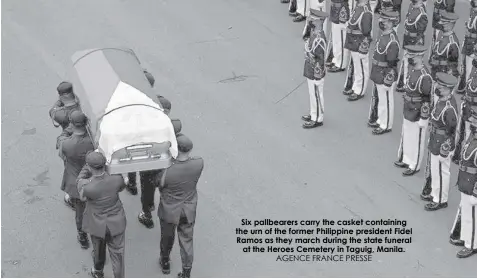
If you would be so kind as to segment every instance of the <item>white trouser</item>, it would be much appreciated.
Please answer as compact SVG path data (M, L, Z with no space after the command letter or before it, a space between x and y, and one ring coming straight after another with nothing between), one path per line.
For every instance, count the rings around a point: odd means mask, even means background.
M345 44L346 36L346 24L339 24L331 23L332 41L333 58L332 63L336 66L341 69L345 69L349 62L350 56L350 51L344 48Z
M428 124L428 119L425 123L424 127L419 127L418 121L414 122L404 119L403 122L400 147L399 145L398 157L400 161L408 165L410 169L416 171L420 170L421 165L423 158L425 154L426 138L426 132Z
M353 62L353 82L352 89L355 94L360 95L364 95L369 79L369 58L368 54L362 54L358 52L351 52L351 58ZM347 75L351 74L348 70Z
M473 57L466 55L465 56L465 73L466 73L465 77L465 81L467 81L468 80L470 75L472 71L473 66L472 61L473 63ZM462 61L461 62L462 64Z
M472 196L467 194L461 193L461 200L460 204L461 216L461 238L459 238L465 242L464 246L469 249L477 249L477 206L471 204L471 200Z
M444 203L448 201L448 198L450 186L450 166L452 154L449 154L446 158L441 161L439 160L440 156L434 155L432 153L430 154L431 158L431 177L432 181L431 185L432 189L431 194L435 203Z
M306 12L307 0L296 0L296 12L301 15L306 16Z
M404 81L407 76L409 67L409 63L408 58L406 58L407 51L405 50L402 52L404 53L403 56L399 71L398 78L398 82L402 77L403 83L403 87L404 85Z
M376 123L378 123L381 129L386 130L392 129L394 112L394 91L396 83L394 82L390 88L384 85L376 85L378 95L377 114L377 119Z
M315 80L307 79L308 83L308 88L310 100L310 115L312 121L323 122L324 114L324 97L323 93L324 85L324 79L319 80Z

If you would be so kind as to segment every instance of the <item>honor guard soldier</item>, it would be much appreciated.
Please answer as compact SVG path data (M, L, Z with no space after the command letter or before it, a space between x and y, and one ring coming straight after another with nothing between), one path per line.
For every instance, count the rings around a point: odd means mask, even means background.
M350 6L349 1L356 1L354 0L331 0L330 16L331 26L331 40L329 48L329 57L333 56L331 62L327 65L330 72L337 72L344 71L349 63L350 55L349 50L345 49L346 33L346 24L349 19L350 11Z
M85 160L86 154L94 150L94 146L86 129L87 119L85 115L80 110L76 110L71 113L70 120L72 130L72 134L66 131L65 130L58 140L59 144L59 155L64 161L65 170L64 171L61 189L62 190L69 195L69 201L73 204L76 211L76 215L75 217L78 236L77 237L78 241L83 249L89 248L89 243L87 235L82 229L83 215L85 207L85 203L81 201L76 182L77 178L85 164Z
M434 0L434 7L432 21L433 34L431 47L432 46L433 47L435 43L435 42L438 38L438 34L442 29L440 22L443 11L444 12L454 13L455 4L455 0ZM430 53L431 55L432 53L432 49Z
M394 22L398 21L399 13L394 11L382 11L379 20L379 27L382 32L377 42L373 56L372 62L371 79L374 83L374 87L373 94L368 122L368 126L375 128L372 133L375 135L380 135L391 131L393 123L394 107L394 89L397 78L397 66L399 59L399 53L400 47L396 32L393 29Z
M348 96L348 101L355 101L364 97L365 92L369 78L369 56L368 56L372 33L373 15L369 5L368 0L358 0L357 5L350 15L350 19L348 22L345 46L351 53L351 63L349 68L348 66L347 77L343 94Z
M304 75L307 79L310 102L310 114L302 116L302 120L305 121L302 128L314 128L323 125L323 114L324 110L323 106L324 102L323 98L324 82L324 78L326 73L325 62L326 44L327 46L325 35L323 29L323 23L327 16L327 13L312 9L311 12L312 21L310 21L310 26L314 27L308 29L308 34L305 34L305 54Z
M438 98L432 109L430 116L431 128L429 143L430 159L431 189L430 195L423 192L421 195L422 200L432 201L424 207L428 211L433 211L447 207L447 203L449 191L450 175L450 165L452 154L455 149L455 139L457 126L458 112L457 103L455 98L452 93L458 81L456 77L443 73L437 73L436 78L435 94Z
M462 145L470 134L471 123L469 119L470 119L471 112L470 107L477 104L477 57L471 63L474 68L466 84L465 90L465 94L463 98L463 102L461 104L461 111L457 133L456 140L456 152L454 156L453 160L457 165L460 160L459 156L461 153Z
M374 10L371 10L375 13L379 15L386 11L386 12L390 12L393 11L398 13L398 16L396 21L394 21L393 26L395 32L397 32L397 29L401 21L401 12L402 0L378 0L376 6Z
M83 220L83 231L90 234L93 247L93 259L94 265L91 271L91 276L95 278L104 278L103 271L106 259L106 246L108 247L114 276L116 278L125 278L125 271L124 256L125 242L126 218L122 202L119 197L119 193L127 187L121 175L111 175L107 174L105 169L106 159L100 152L91 152L86 155L86 164L78 177L77 183L78 191L82 199L86 201L86 207Z
M58 99L49 111L49 115L52 120L54 127L62 127L62 134L66 131L71 135L71 128L68 128L70 124L70 116L72 112L79 109L79 105L75 95L73 91L73 85L69 82L64 81L59 84L57 88L57 91L59 95ZM74 203L70 199L69 195L66 192L64 199L65 204L74 210ZM57 138L56 150L59 148L59 142Z
M429 64L431 68L431 74L435 80L436 74L440 72L450 74L457 78L459 75L458 67L459 55L459 42L454 30L455 23L458 19L458 15L454 13L444 11L439 14L439 24L441 29L433 46Z
M462 46L461 73L459 85L457 91L459 93L464 93L466 88L467 82L472 71L472 61L475 57L475 53L474 49L477 44L477 0L470 0L471 7L470 14L468 21L465 22L466 32Z
M461 193L461 200L457 215L451 233L450 241L453 245L465 247L457 253L457 258L466 258L477 253L477 105L473 104L470 108L471 135L466 140L460 158L458 179L457 184L458 188Z
M423 46L425 41L425 32L427 28L428 22L428 18L426 8L422 0L413 0L409 7L404 24L404 34L403 39L404 57L406 52L405 47L411 45L419 45ZM404 92L404 81L408 74L408 69L409 67L407 59L403 59L400 67L399 76L397 87L397 92Z
M398 153L398 160L393 164L400 168L405 168L402 176L409 176L413 175L419 171L425 153L426 131L428 125L430 112L430 97L432 93L432 89L433 81L431 77L430 72L424 64L423 57L427 49L424 45L408 45L404 47L405 49L405 59L409 60L410 69L404 81L404 90L405 88L403 115L404 119L402 129L401 140Z

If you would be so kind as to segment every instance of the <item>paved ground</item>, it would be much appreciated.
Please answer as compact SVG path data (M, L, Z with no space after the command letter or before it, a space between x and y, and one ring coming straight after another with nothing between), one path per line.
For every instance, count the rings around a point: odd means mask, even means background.
M276 102L302 82L303 46L300 39L303 24L292 23L284 6L277 1L235 0L172 1L150 0L59 1L43 0L6 1L2 2L2 80L2 277L84 277L92 262L88 252L80 250L76 241L73 213L64 207L59 187L63 168L53 145L58 132L52 126L46 112L56 98L55 87L64 78L66 62L74 51L87 48L124 45L134 49L147 67L156 77L157 89L173 102L173 116L183 119L185 133L195 141L195 154L205 157L206 169L200 183L200 203L195 235L195 262L193 275L197 277L345 277L349 276L372 277L468 277L475 274L475 259L459 260L455 257L456 248L448 244L448 234L459 199L456 189L452 189L449 208L436 213L425 212L418 196L423 180L423 171L415 177L405 179L392 164L396 157L401 125L401 99L396 95L396 120L393 133L378 137L373 137L365 126L369 105L369 96L356 103L348 103L340 92L345 78L344 74L329 75L326 80L326 125L310 132L302 129L300 117L308 108L307 88L303 85L282 102ZM243 218L310 219L317 218L398 218L407 220L414 230L413 243L405 254L379 254L373 263L363 264L278 263L272 255L243 255L235 243L234 230ZM123 193L122 197L128 214L127 245L127 277L162 277L157 264L160 229L146 230L137 223L136 215L140 208L139 198ZM173 250L173 276L180 270L178 247ZM469 6L459 3L457 10L462 17L467 17ZM458 30L458 37L463 39L463 30ZM112 276L109 265L106 269L107 276ZM460 20L457 28L462 29L464 20ZM454 168L452 182L456 180Z

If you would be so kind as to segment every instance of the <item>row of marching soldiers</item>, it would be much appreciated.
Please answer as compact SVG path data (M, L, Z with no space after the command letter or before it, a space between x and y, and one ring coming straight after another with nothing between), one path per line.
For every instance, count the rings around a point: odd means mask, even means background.
M404 37L401 44L396 32L401 16L401 1L378 1L375 8L366 0L331 0L330 15L323 8L310 10L303 37L305 41L305 56L304 75L307 79L310 99L310 113L301 117L306 129L322 126L324 118L323 93L326 73L348 71L343 92L349 101L356 101L364 97L369 79L374 83L368 121L373 135L381 135L391 131L393 123L394 105L393 97L394 91L403 92L403 121L401 141L395 166L404 169L403 176L412 176L420 170L425 151L427 129L431 133L427 146L428 159L426 170L426 181L421 194L421 199L428 202L424 208L429 212L447 207L450 179L450 166L452 161L459 166L457 185L461 193L461 200L450 238L452 244L464 247L456 254L460 258L465 258L477 253L477 50L473 48L477 43L477 0L472 0L470 17L466 24L467 32L461 49L453 28L459 17L454 12L455 0L441 0L435 2L432 18L433 35L429 57L429 68L423 63L428 49L425 45L425 33L428 23L426 3L421 0L412 0L404 22ZM373 48L373 18L376 14L379 21L379 34ZM323 26L330 16L332 41L328 44ZM456 99L456 94L463 94L460 114ZM372 50L371 70L369 74L369 54ZM459 72L459 54L462 53L462 66ZM403 53L402 62L398 65L401 48Z
M62 128L62 133L57 139L57 148L65 166L61 190L65 192L64 203L76 212L75 217L78 241L82 249L89 249L89 233L93 246L92 256L94 264L89 274L94 278L103 278L106 259L106 247L108 247L115 278L125 278L125 245L126 215L118 193L125 189L134 195L138 194L136 172L125 175L109 175L106 171L106 159L102 153L96 151L87 128L88 119L81 110L71 82L61 82L57 89L59 97L49 112L54 125ZM155 208L154 201L155 189L158 188L161 196L157 212L160 222L161 231L159 264L164 275L170 273L170 255L175 239L175 234L177 230L182 262L182 270L177 277L190 278L193 259L193 231L195 222L197 203L197 183L202 173L204 164L202 158L189 156L193 146L192 141L181 132L182 126L180 119L171 119L177 141L178 153L173 162L172 166L164 170L140 171L142 213L138 217L139 222L148 228L153 228L154 224L151 213ZM165 118L169 117L171 102L158 94L156 102L161 105ZM144 70L145 77L154 88L155 79L148 71Z

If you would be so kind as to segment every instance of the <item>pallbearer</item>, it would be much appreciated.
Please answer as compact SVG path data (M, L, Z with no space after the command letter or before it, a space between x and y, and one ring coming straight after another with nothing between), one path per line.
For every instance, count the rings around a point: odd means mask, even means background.
M434 7L432 21L433 34L431 47L432 46L433 48L435 43L438 38L438 33L442 30L442 26L440 22L442 16L441 16L443 12L447 12L454 13L455 4L455 0L434 0Z
M404 47L405 49L405 55L404 59L409 60L410 68L408 74L404 80L404 88L406 93L404 96L404 106L403 115L404 117L402 129L401 141L398 153L398 160L394 163L396 167L405 168L402 176L410 176L419 171L425 153L426 131L428 125L430 110L430 97L432 93L432 87L433 81L431 77L430 72L423 62L423 57L427 48L422 45L408 45Z
M465 22L466 32L462 48L462 57L461 62L462 66L461 69L461 73L459 85L457 91L459 93L464 93L465 91L466 85L472 70L472 61L475 57L474 52L474 48L477 44L477 0L470 0L471 7L470 14L468 21Z
M397 66L399 59L399 53L400 47L397 35L393 28L394 24L398 19L400 13L393 11L383 11L379 19L379 25L381 34L376 44L373 56L372 63L371 79L374 83L373 95L368 122L368 126L375 128L372 133L375 135L380 135L391 131L393 123L394 107L394 93L395 83L397 79Z
M302 120L305 121L302 128L314 128L323 125L324 100L323 99L324 79L326 72L325 64L326 44L327 46L325 35L323 29L323 25L324 21L328 15L324 12L312 9L310 15L311 19L309 23L310 27L304 37L305 39L305 56L304 75L307 79L310 99L310 114L302 116Z
M432 211L447 207L447 203L449 190L450 176L450 164L452 155L455 149L455 137L457 125L458 112L456 100L452 93L458 81L456 77L443 73L436 73L436 83L434 91L438 98L431 112L431 130L429 142L430 160L430 166L432 179L431 186L432 191L430 195L422 195L421 198L431 202L425 206L425 210Z
M368 0L358 0L357 5L350 15L350 19L348 22L345 46L351 53L351 58L352 68L348 66L347 77L343 94L348 96L348 101L355 101L364 97L365 92L369 78L369 56L368 56L370 44L372 40L372 32L373 14L369 5Z
M349 50L345 49L346 35L346 24L349 19L350 13L350 6L349 1L353 2L354 0L331 0L330 16L331 26L331 49L330 54L332 54L332 58L331 63L328 68L330 72L337 72L344 71L349 62L350 56Z
M459 210L461 214L458 213L451 234L451 243L457 246L464 246L464 248L457 253L457 258L466 258L477 253L477 104L470 106L470 115L469 120L471 124L471 135L466 141L462 150L457 183L458 188L461 193L461 200Z
M413 0L409 7L404 24L403 48L405 49L406 46L414 45L418 45L423 46L425 41L425 32L427 28L428 22L428 18L426 8L422 0ZM397 91L404 92L404 81L408 74L408 67L409 67L407 59L403 59L400 67L399 76L397 87ZM406 56L406 50L404 50L404 56Z

